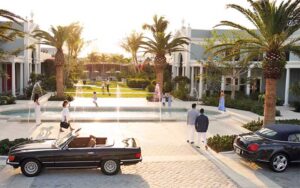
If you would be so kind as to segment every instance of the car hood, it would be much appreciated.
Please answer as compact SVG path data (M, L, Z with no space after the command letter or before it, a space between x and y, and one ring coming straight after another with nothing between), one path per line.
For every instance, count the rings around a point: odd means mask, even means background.
M10 149L10 153L14 153L20 151L33 150L48 149L52 149L53 147L53 143L56 141L51 139L52 140L33 140L25 142L21 144L15 146Z

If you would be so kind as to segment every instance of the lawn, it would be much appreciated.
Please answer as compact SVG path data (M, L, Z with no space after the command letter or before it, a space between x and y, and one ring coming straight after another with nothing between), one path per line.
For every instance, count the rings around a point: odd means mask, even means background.
M112 97L112 98L116 97L117 85L118 83L120 90L120 97L129 98L146 98L147 94L148 94L146 90L137 88L136 89L130 88L128 88L126 84L119 83L115 82L110 82L110 91L111 95L108 95L108 94L105 87L104 92L102 92L101 83L102 82L97 82L95 83L88 83L84 86L82 86L81 93L78 90L77 95L77 96L84 97L88 97L92 98L93 96L93 92L96 92L98 97L101 98L105 98ZM73 89L65 89L65 93L69 94L73 96L76 96L76 88L71 88Z

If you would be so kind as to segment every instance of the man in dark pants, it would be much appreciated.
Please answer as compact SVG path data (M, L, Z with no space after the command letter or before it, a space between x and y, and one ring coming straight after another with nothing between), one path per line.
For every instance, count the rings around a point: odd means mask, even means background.
M200 114L196 119L195 124L195 128L197 132L197 148L200 148L200 138L202 137L203 140L201 141L204 143L206 151L208 148L207 146L206 133L208 129L209 121L207 116L205 115L204 114L204 110L202 107L200 110Z

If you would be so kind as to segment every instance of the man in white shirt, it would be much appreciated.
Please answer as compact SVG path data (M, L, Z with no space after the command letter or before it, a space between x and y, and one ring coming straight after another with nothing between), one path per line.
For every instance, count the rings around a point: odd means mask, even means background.
M194 102L192 105L192 109L189 110L187 114L187 128L188 126L187 133L187 142L193 144L194 144L194 139L195 127L195 123L196 119L199 115L199 113L196 109L196 105Z

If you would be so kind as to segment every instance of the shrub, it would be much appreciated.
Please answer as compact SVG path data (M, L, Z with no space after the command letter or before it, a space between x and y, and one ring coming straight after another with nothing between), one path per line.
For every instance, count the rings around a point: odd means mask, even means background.
M145 89L150 83L150 81L146 79L127 79L127 86L131 88L141 88Z
M297 101L293 103L293 107L295 108L295 112L300 112L300 102Z
M244 98L236 99L232 100L230 97L226 97L225 104L226 107L231 108L248 111L250 111L259 115L263 115L264 111L263 103L259 102L260 101L253 100L249 98ZM205 105L214 106L218 106L219 102L219 97L217 96L214 96L210 97L205 97L203 98L203 102ZM280 116L280 111L276 110L276 116Z
M150 92L154 92L155 90L155 86L151 84L150 83L147 87L147 91Z
M207 143L210 148L217 152L221 152L234 150L233 149L233 144L234 140L236 137L236 135L229 135L221 136L218 134L212 137L208 138L208 142Z
M262 127L263 123L263 120L259 120L255 121L256 120L252 121L243 125L243 127L253 132L257 131L258 130Z
M164 81L164 86L163 91L168 93L172 91L172 83L170 81L166 81L165 83Z
M9 151L10 148L14 146L29 140L30 139L24 138L18 138L20 139L16 139L13 141L9 141L9 139L5 139L0 141L0 155L7 155Z
M0 96L0 105L2 105L15 104L15 100L16 98L10 95L6 96Z
M253 132L254 132L262 128L263 122L263 120L259 120L255 121L252 121L248 123L243 125L243 127ZM276 120L276 123L279 124L295 124L300 125L300 120L296 119L289 119L285 120Z
M59 97L55 95L56 96L52 96L47 100L52 101L65 101L63 100L73 101L74 100L73 96L66 94L62 97Z

